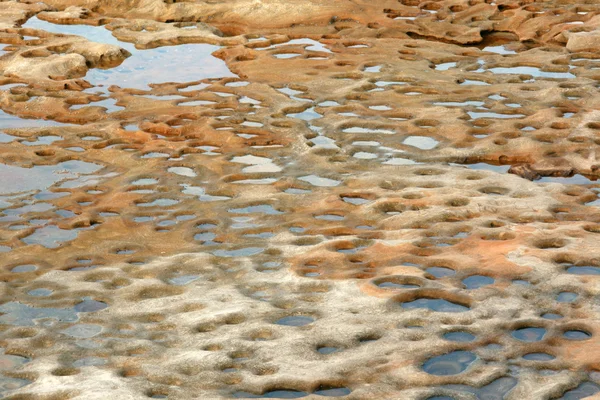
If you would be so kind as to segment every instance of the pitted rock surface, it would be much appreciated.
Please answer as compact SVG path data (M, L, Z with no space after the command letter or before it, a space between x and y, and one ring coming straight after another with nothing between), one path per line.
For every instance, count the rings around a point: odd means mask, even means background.
M600 5L593 2L490 0L281 1L45 0L0 2L0 307L0 396L17 399L225 399L229 398L464 399L581 399L600 394L600 323L597 299L600 289L600 202L598 198L600 107L598 102Z

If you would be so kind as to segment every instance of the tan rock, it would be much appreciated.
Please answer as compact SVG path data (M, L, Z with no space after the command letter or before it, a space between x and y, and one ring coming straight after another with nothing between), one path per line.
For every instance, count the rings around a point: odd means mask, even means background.
M585 32L571 33L568 35L568 39L566 47L570 52L593 52L597 51L600 46L600 31L593 31L591 32Z

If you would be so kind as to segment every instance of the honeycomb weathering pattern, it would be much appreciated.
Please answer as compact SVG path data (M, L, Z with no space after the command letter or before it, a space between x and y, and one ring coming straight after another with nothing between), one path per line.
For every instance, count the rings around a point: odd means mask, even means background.
M14 399L184 399L334 397L353 399L579 399L600 394L600 330L597 297L600 290L599 161L600 6L593 1L476 0L402 1L239 0L224 2L177 1L47 0L46 2L0 1L0 244L0 395Z

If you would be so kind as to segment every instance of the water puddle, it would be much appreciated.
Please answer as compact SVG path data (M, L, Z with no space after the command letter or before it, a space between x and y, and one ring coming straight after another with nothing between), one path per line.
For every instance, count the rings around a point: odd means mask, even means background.
M307 121L310 121L316 119L322 118L322 115L318 113L314 110L314 107L310 107L305 110L299 113L286 114L290 117Z
M341 105L337 101L327 100L319 103L318 102L318 106L321 107L332 107Z
M405 138L402 144L418 148L424 150L430 150L434 148L438 145L439 141L429 137L423 136L410 136Z
M315 321L315 319L311 317L307 316L303 316L299 315L300 316L290 316L284 317L274 322L278 325L291 326L298 327L307 325Z
M274 390L257 395L247 392L239 391L234 393L233 396L235 398L265 398L288 399L299 398L308 396L307 392L285 389L280 390Z
M268 239L276 235L270 232L261 232L263 233L251 234L246 234L243 236L247 238L262 239Z
M22 218L22 214L44 212L49 211L54 209L54 206L48 203L39 202L41 203L37 203L31 204L21 207L9 209L2 211L4 217L0 217L0 222L16 221ZM0 202L0 208L10 206L10 203Z
M392 110L392 107L390 107L386 105L377 105L375 106L370 106L367 108L377 111L385 111Z
M0 143L9 143L19 139L19 138L0 132ZM2 112L1 110L0 113Z
M455 275L456 272L452 269L445 267L430 267L424 271L428 273L439 279L442 278L451 276Z
M480 288L492 284L496 281L492 278L487 276L479 275L473 275L464 279L462 282L468 290L472 290Z
M365 204L370 202L371 201L360 197L356 197L342 196L342 200L347 203L354 205L360 205Z
M454 68L458 65L457 64L456 62L447 62L449 63L445 63L439 64L435 66L435 70L440 71L445 71L451 69L449 68Z
M50 296L53 292L52 290L44 288L39 288L29 291L27 294L31 296L38 297L45 297Z
M495 74L511 74L530 75L536 78L566 79L572 79L577 77L569 72L547 72L535 67L518 66L516 67L500 67L490 68L486 70L490 71Z
M92 299L93 298L86 297L83 301L79 303L74 306L74 310L77 312L83 312L86 313L99 311L109 307L106 303Z
M517 54L517 52L515 51L506 49L504 45L499 45L497 46L487 46L482 49L482 51L486 52L490 52L498 54L505 55Z
M482 107L485 103L481 101L465 101L463 102L437 102L431 103L435 106L454 107L468 107L466 106Z
M229 82L224 86L231 87L244 87L250 84L246 81L235 81L233 82Z
M64 139L60 136L56 136L48 135L46 136L41 136L36 139L38 140L32 141L22 141L21 143L27 146L52 145L51 144L57 141Z
M493 119L493 118L500 119L511 119L522 118L526 116L527 115L521 114L506 114L491 112L485 112L467 111L467 113L470 117L472 119L488 118Z
M81 174L89 174L100 170L102 167L96 164L76 160L74 161L67 161L56 165L42 166L35 166L31 168L25 168L3 164L0 164L0 194L27 192L35 190L41 190L46 189L56 183L64 180L75 179Z
M504 400L508 394L518 383L517 379L510 377L501 377L489 384L480 388L476 388L466 385L444 385L443 388L460 392L466 392L475 395L477 399L484 400Z
M332 354L337 352L341 351L341 349L336 347L328 346L322 346L317 348L317 352L324 355Z
M250 229L259 227L261 225L251 222L255 220L254 219L253 217L235 217L231 219L234 223L231 225L231 229Z
M490 84L484 81L477 80L473 80L465 79L464 81L459 84L462 86L472 85L477 86L485 86L490 85Z
M117 175L116 173L110 173L102 175L86 175L64 182L57 187L62 188L70 189L82 187L87 186L92 186L97 185L101 182L102 178L108 178L113 177ZM99 194L97 193L92 193L95 191L92 189L87 192L91 194Z
M382 65L375 65L377 66L373 66L365 67L363 71L367 73L377 73L381 71Z
M68 336L79 339L88 339L92 337L96 336L101 333L103 329L102 326L93 324L78 324L70 327L60 332Z
M178 286L183 286L195 281L199 279L199 275L181 275L183 276L179 276L171 278L168 281L170 284Z
M527 328L522 328L514 330L511 334L512 337L518 340L525 342L534 342L541 341L544 337L546 333L546 329L542 328L532 327L525 327Z
M44 319L53 319L62 322L75 322L79 320L77 314L73 309L51 308L38 308L17 302L9 302L0 306L0 312L4 314L0 316L0 323L18 326L35 326L37 320Z
M244 248L233 250L215 250L212 254L218 257L224 257L228 258L233 257L248 257L262 253L266 249L259 247L247 247L249 248Z
M470 333L462 331L456 331L454 332L450 332L443 335L443 338L446 340L456 342L470 342L476 339L476 337Z
M236 214L244 214L257 213L269 215L278 215L284 213L273 208L273 206L265 204L261 205L250 206L242 208L230 209L229 208L228 212Z
M399 283L394 280L395 279L391 279L389 280L385 280L377 284L377 286L383 289L416 289L420 287L421 286L409 283Z
M310 395L311 393L290 389L274 389L276 390L271 390L262 394L253 394L248 392L240 391L233 393L233 398L264 398L287 399L301 398ZM312 394L325 397L338 397L345 396L351 393L350 388L340 387L333 387L321 386L315 391Z
M422 369L428 374L440 376L456 375L465 371L477 358L476 354L466 351L453 351L453 352L431 358L424 362Z
M21 239L25 244L32 245L38 244L51 249L58 248L64 243L74 240L78 235L78 231L74 229L72 230L65 230L53 225L49 225L36 229L34 233Z
M268 50L284 46L299 45L303 45L304 49L308 51L322 52L329 53L333 53L328 49L321 43L315 40L306 38L300 39L294 39L284 43L278 44L273 45L265 49Z
M166 170L169 172L180 176L189 177L193 177L197 176L197 175L192 168L186 167L170 167Z
M233 157L232 162L244 164L249 166L242 169L242 172L249 173L269 173L280 172L282 168L274 164L270 158L254 156L255 155L248 155L242 156Z
M181 184L181 187L183 187L182 193L190 195L197 196L198 200L202 202L206 202L223 201L231 199L231 197L225 196L218 196L207 194L204 188L190 185L186 184Z
M101 107L105 108L107 113L117 112L125 108L117 105L117 100L112 98L108 98L98 101L96 101L85 104L74 105L70 106L70 110L77 110L82 109L86 107Z
M4 394L6 392L10 392L30 384L32 383L32 381L25 379L14 378L0 375L0 394Z
M600 391L600 386L592 382L582 382L579 386L564 393L562 397L559 398L559 400L580 400L592 396Z
M542 318L551 320L555 320L562 319L563 317L562 315L554 313L545 313L541 315Z
M408 83L404 81L376 81L375 84L377 87L381 88L389 86L405 85Z
M315 175L309 175L302 177L298 178L299 180L307 182L310 184L314 186L323 187L332 187L337 186L342 182L337 180L322 177Z
M327 149L339 149L339 146L336 145L334 140L325 136L318 136L310 140L315 146L316 147Z
M581 330L569 330L565 332L564 331L563 336L564 338L570 340L586 340L591 338L592 336L591 334L585 331Z
M22 118L8 113L0 109L0 129L17 128L29 128L70 126L66 124L51 120L39 119L30 119ZM9 136L3 139L5 143L11 141L14 139L8 140ZM11 136L11 138L15 138Z
M495 165L486 163L464 164L452 164L452 163L449 165L466 167L475 170L484 170L491 171L499 173L507 173L511 166L509 165Z
M212 241L216 238L216 234L215 234L211 232L201 232L203 233L199 233L194 236L194 240L201 242L202 242L206 245L211 245L216 243Z
M140 97L150 99L164 101L180 100L185 99L186 99L186 97L179 95L144 95Z
M77 368L84 367L101 366L106 364L107 360L103 358L97 357L87 357L76 360L73 364L73 367Z
M469 311L468 307L442 299L419 298L419 299L410 302L406 302L401 304L402 307L408 309L429 309L433 311L440 312L452 312L452 313Z
M399 157L395 158L392 158L382 163L382 164L387 165L411 165L420 164L413 160L404 158L400 158Z
M380 134L391 135L396 133L395 131L387 129L383 129L356 127L349 127L349 128L342 129L344 133L359 134Z
M155 200L147 202L140 202L135 204L139 207L167 207L175 205L179 203L180 201L175 199L165 198L160 198Z
M220 47L206 44L187 44L150 50L136 50L132 52L132 56L124 61L120 66L107 70L96 69L89 71L86 77L92 84L107 84L130 88L146 89L148 83L183 82L193 81L215 77L238 77L231 73L224 62L211 55Z
M344 219L344 217L342 216L337 215L333 214L324 214L322 215L318 215L314 217L315 219L329 221L340 221Z
M570 177L543 177L536 182L543 183L559 183L563 184L584 185L592 184L595 182L590 179L580 174L576 174Z
M378 157L376 154L367 152L356 152L358 153L354 153L353 156L354 158L367 160L370 159L374 159Z
M578 294L573 292L561 292L556 296L556 301L560 303L571 303L575 301L578 297Z
M309 101L295 96L297 95L305 93L304 92L284 87L285 88L280 88L276 90L288 96L292 99L298 101L305 102Z
M25 357L15 355L5 354L3 350L1 355L0 353L0 370L4 371L8 371L16 369L25 364L31 361L30 359Z
M191 101L187 101L179 103L179 106L197 106L212 105L217 103L213 101L201 100L195 100Z
M550 354L546 353L530 353L523 355L523 359L530 361L550 361L556 358L556 357Z
M28 20L22 27L45 30L49 32L71 34L84 37L90 41L115 45L125 49L133 55L125 60L122 64L114 68L104 70L100 69L91 69L84 78L94 85L117 85L123 88L148 89L148 83L181 82L188 82L217 77L238 77L230 72L224 61L212 56L212 53L219 49L219 46L204 44L187 44L144 50L137 50L133 44L118 41L106 28L102 27L83 25L57 25L34 18Z
M238 180L231 182L237 184L260 185L269 185L274 183L278 180L274 178L263 178L261 179L250 179Z
M570 274L581 275L600 275L600 267L592 266L570 266L566 268L566 272Z
M280 54L275 54L274 57L278 59L288 59L297 57L301 56L301 54L295 53L278 53Z
M101 26L79 25L60 25L51 23L40 19L35 16L28 20L22 27L32 29L41 30L52 33L81 36L92 42L114 45L122 47L129 51L135 50L134 44L124 43L115 38L110 31Z
M148 152L150 153L146 153L139 158L145 159L160 158L168 158L171 156L167 153L157 152Z

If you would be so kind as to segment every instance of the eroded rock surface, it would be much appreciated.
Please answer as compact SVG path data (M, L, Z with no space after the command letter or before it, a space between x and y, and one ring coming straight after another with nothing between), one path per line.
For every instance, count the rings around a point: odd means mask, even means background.
M429 399L580 399L600 394L600 329L596 299L600 290L599 146L600 108L597 101L599 5L570 1L282 1L278 0L221 2L169 1L49 0L43 3L0 2L0 220L0 348L0 395L18 399L268 398Z

